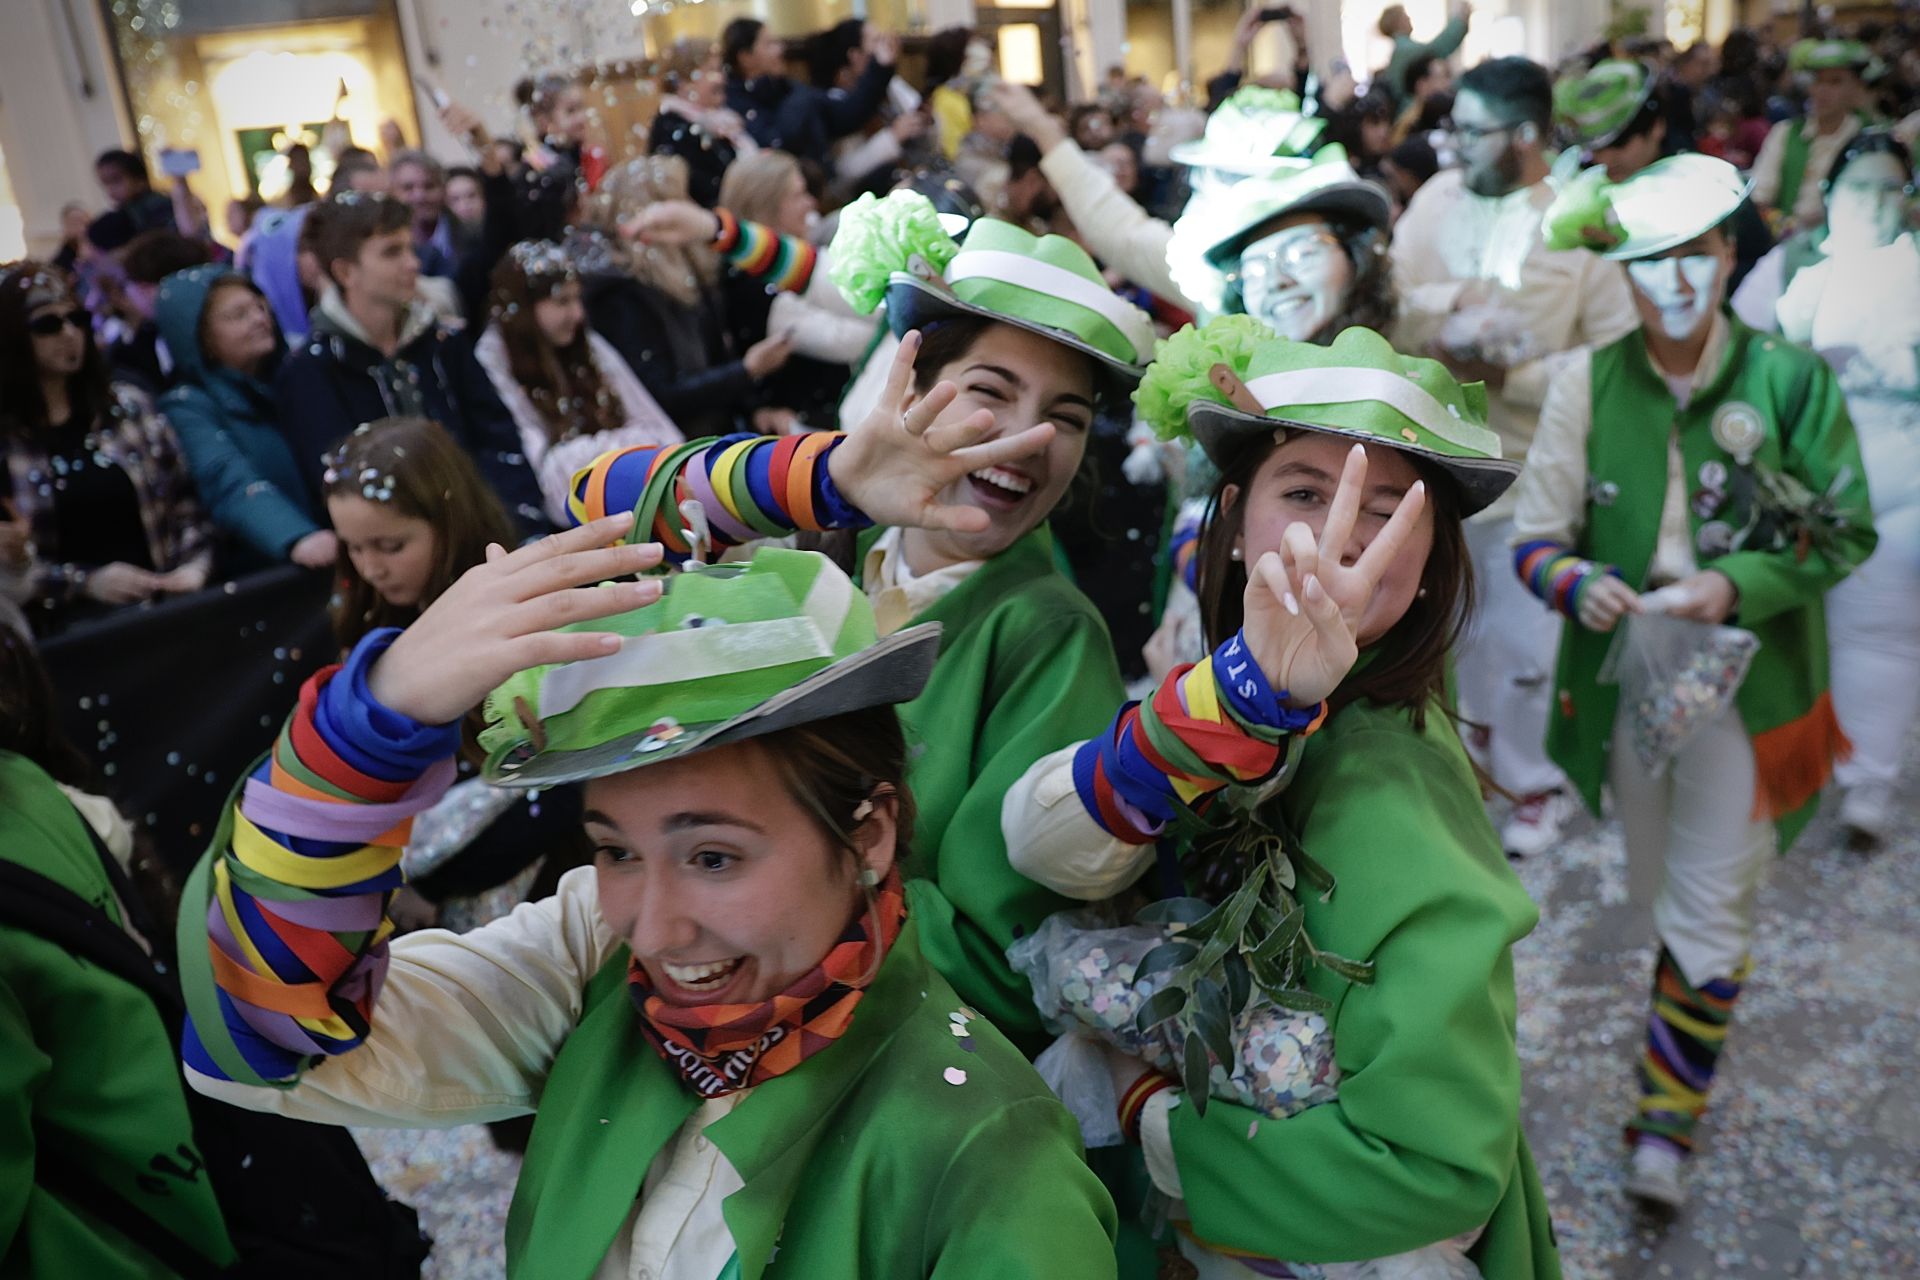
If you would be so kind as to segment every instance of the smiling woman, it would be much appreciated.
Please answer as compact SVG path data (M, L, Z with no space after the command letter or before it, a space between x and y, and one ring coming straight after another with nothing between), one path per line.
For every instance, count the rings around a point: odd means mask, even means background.
M903 738L893 708L922 687L940 644L937 626L878 636L868 603L827 559L812 553L765 549L749 566L697 567L672 580L590 586L657 566L660 548L614 542L633 525L625 513L509 553L497 546L403 633L377 632L308 685L272 759L258 770L189 887L182 948L193 1021L184 1052L195 1088L252 1108L331 1123L442 1124L537 1115L508 1226L508 1273L568 1280L646 1274L677 1280L760 1274L777 1255L786 1274L884 1277L1113 1277L1112 1203L1082 1161L1073 1123L1018 1052L929 966L920 938L944 905L898 873L914 825ZM462 710L485 695L488 780L525 789L583 780L596 866L566 875L556 896L465 936L424 931L388 944L380 915L411 820L445 788Z

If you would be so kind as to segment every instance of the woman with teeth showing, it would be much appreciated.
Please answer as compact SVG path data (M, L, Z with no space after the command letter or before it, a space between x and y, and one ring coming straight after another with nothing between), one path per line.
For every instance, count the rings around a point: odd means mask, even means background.
M909 779L919 803L919 835L904 872L937 892L943 905L922 920L922 941L930 960L968 1002L1031 1054L1047 1041L1028 989L1005 960L1005 948L1067 902L1012 869L1000 836L1002 797L1036 760L1100 730L1123 692L1111 640L1095 606L1057 569L1047 519L1079 469L1096 411L1124 401L1154 343L1149 317L1109 291L1085 250L1060 236L1035 237L1005 222L977 219L962 246L949 239L926 196L898 190L882 201L866 198L843 211L833 247L832 278L863 315L885 300L888 324L901 340L888 387L867 423L848 436L821 432L784 444L736 436L665 455L651 448L607 455L575 479L576 519L634 507L673 480L653 530L673 555L683 546L678 503L689 498L704 504L715 548L798 529L859 528L899 501L876 486L861 456L873 427L902 421L931 440L953 434L1002 450L992 462L955 477L936 497L937 519L911 515L860 536L857 569L883 635L915 623L939 622L944 628L940 659L923 693L900 711L912 746Z
M1605 785L1624 824L1630 895L1651 905L1658 943L1653 1003L1630 1136L1629 1195L1668 1209L1684 1203L1683 1173L1749 965L1758 891L1776 851L1792 845L1849 744L1829 695L1825 595L1869 555L1876 539L1861 455L1838 381L1814 352L1751 329L1722 310L1735 253L1726 224L1747 194L1739 172L1722 160L1686 153L1656 163L1615 186L1596 168L1569 182L1544 220L1550 247L1589 247L1625 264L1641 327L1602 347L1573 353L1556 373L1518 487L1513 563L1523 583L1572 620L1562 636L1547 749L1597 814ZM1640 762L1619 687L1598 678L1617 628L1651 613L1752 631L1760 643L1734 704L1694 731L1658 777Z
M635 517L624 511L510 553L498 545L402 632L384 628L309 682L283 736L228 812L183 906L182 964L192 1017L183 1050L195 1089L246 1107L324 1123L435 1127L536 1114L507 1226L507 1275L552 1280L739 1280L743 1277L1113 1280L1113 1202L1083 1161L1076 1126L1021 1053L931 967L922 941L951 909L929 883L904 881L916 820L898 704L922 688L939 652L938 626L877 636L870 607L839 568L817 553L767 548L750 564L630 581L661 562L660 545L624 543ZM412 818L447 788L463 712L485 697L488 781L520 788L582 782L594 866L568 872L555 895L465 935L430 929L392 940L383 920ZM1008 452L992 446L924 449L908 464L861 455L876 485L911 498L875 512L946 517L932 495Z

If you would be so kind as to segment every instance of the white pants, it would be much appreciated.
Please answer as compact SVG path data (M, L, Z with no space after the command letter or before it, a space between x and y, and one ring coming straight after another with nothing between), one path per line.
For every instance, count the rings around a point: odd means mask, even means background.
M1616 723L1610 755L1609 777L1614 812L1622 824L1628 858L1628 887L1634 903L1651 901L1656 932L1692 986L1734 974L1749 952L1758 891L1773 857L1775 838L1771 824L1754 820L1755 766L1751 741L1734 708L1701 727L1658 779L1650 776L1634 753L1623 714Z
M1875 553L1827 596L1832 698L1840 724L1853 742L1853 756L1836 767L1835 780L1848 791L1848 810L1869 822L1887 820L1909 730L1920 707L1920 493L1920 470L1913 456L1920 434L1887 426L1869 429L1878 419L1862 405L1860 438L1879 540Z
M1479 604L1455 655L1463 714L1489 729L1486 751L1475 753L1495 783L1518 795L1530 795L1563 786L1566 778L1547 756L1545 748L1562 618L1526 589L1513 570L1512 520L1467 523L1466 538L1476 571Z

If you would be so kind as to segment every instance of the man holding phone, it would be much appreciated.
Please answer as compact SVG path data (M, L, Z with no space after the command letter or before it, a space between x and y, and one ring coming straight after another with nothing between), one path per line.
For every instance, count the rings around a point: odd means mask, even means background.
M1397 113L1404 110L1411 99L1405 80L1406 71L1417 59L1428 55L1443 59L1453 54L1464 40L1471 14L1471 5L1461 2L1454 9L1448 23L1432 41L1421 42L1413 38L1411 20L1402 4L1392 4L1382 11L1378 26L1379 32L1393 41L1393 49L1386 69L1375 81L1376 85L1383 84L1394 101Z

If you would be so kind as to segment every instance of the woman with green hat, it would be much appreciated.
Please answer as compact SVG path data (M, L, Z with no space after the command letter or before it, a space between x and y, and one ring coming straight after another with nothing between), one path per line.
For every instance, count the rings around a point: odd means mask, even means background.
M1097 610L1059 570L1046 521L1079 469L1097 406L1121 403L1152 349L1149 317L1110 291L1083 248L1059 236L1037 237L997 219L978 219L956 245L923 195L899 190L880 201L867 196L842 212L830 272L857 311L870 311L885 298L889 326L902 340L872 425L908 416L935 437L957 432L1013 449L1010 460L956 477L940 497L948 512L933 526L914 513L860 538L860 578L884 634L910 623L942 622L941 661L921 695L901 710L915 749L910 779L920 806L920 840L904 869L936 890L943 906L922 915L922 944L935 967L1017 1044L1034 1052L1045 1042L1031 998L1004 958L1007 945L1066 903L1010 869L999 840L1001 797L1036 759L1096 732L1122 694L1111 641ZM684 503L695 500L716 549L804 530L885 525L900 505L860 459L871 431L772 439L735 437L607 455L575 479L574 516L583 520L629 508L676 557L690 549Z
M1837 380L1813 352L1752 330L1722 313L1733 252L1725 224L1747 193L1741 175L1723 160L1688 154L1661 161L1615 186L1596 168L1568 184L1545 221L1552 246L1586 246L1625 263L1641 325L1622 339L1570 358L1555 377L1519 484L1513 562L1523 583L1571 620L1562 638L1546 747L1596 814L1606 785L1624 829L1630 894L1651 902L1659 946L1637 1112L1627 1128L1633 1156L1628 1192L1673 1207L1685 1198L1680 1178L1749 963L1756 895L1776 848L1787 848L1805 824L1847 743L1830 699L1824 595L1871 552L1875 539L1861 457ZM1642 764L1620 687L1599 679L1620 622L1647 613L1747 629L1759 645L1733 703L1698 726L1660 773Z
M507 1227L508 1274L558 1280L645 1275L677 1280L772 1276L1112 1277L1112 1203L1081 1160L1075 1127L1017 1051L931 968L920 939L946 905L901 878L916 815L896 706L921 690L940 644L937 625L878 636L868 604L836 566L819 554L767 549L749 565L699 568L671 579L611 582L659 564L658 545L619 543L633 519L627 511L509 553L497 546L404 632L380 631L307 684L279 741L238 792L188 889L181 922L183 979L192 1020L182 1048L196 1089L247 1107L333 1124L444 1125L536 1114ZM428 930L391 941L382 915L412 818L446 787L465 709L486 696L488 779L509 787L583 781L594 865L567 874L556 896L463 936ZM893 469L890 483L909 491L925 473ZM960 451L943 464L957 475L982 455Z
M1874 60L1870 48L1855 40L1809 38L1796 43L1789 53L1790 68L1808 77L1808 110L1806 118L1783 120L1772 127L1754 161L1752 198L1782 233L1815 227L1822 222L1824 205L1821 184L1841 150L1861 128L1866 73Z
M1220 471L1199 551L1199 592L1213 654L1173 671L1152 698L1124 708L1099 736L1043 760L1006 799L1005 820L1013 865L1065 895L1093 902L1127 890L1154 862L1154 840L1224 790L1244 807L1236 822L1290 832L1331 892L1298 894L1299 921L1314 945L1372 970L1353 984L1328 965L1308 968L1297 1000L1325 1003L1339 1077L1337 1098L1279 1120L1215 1096L1205 1107L1134 1059L1109 1060L1124 1132L1137 1136L1153 1186L1174 1200L1180 1248L1205 1277L1278 1274L1274 1260L1319 1266L1448 1246L1490 1277L1558 1276L1548 1213L1521 1127L1511 948L1538 918L1489 825L1446 691L1450 657L1475 591L1462 522L1510 485L1519 467L1501 458L1479 384L1459 385L1437 361L1400 356L1375 332L1352 328L1325 347L1282 341L1249 317L1229 317L1163 342L1136 398L1143 415L1166 435L1192 437ZM1257 928L1234 950L1256 951Z

